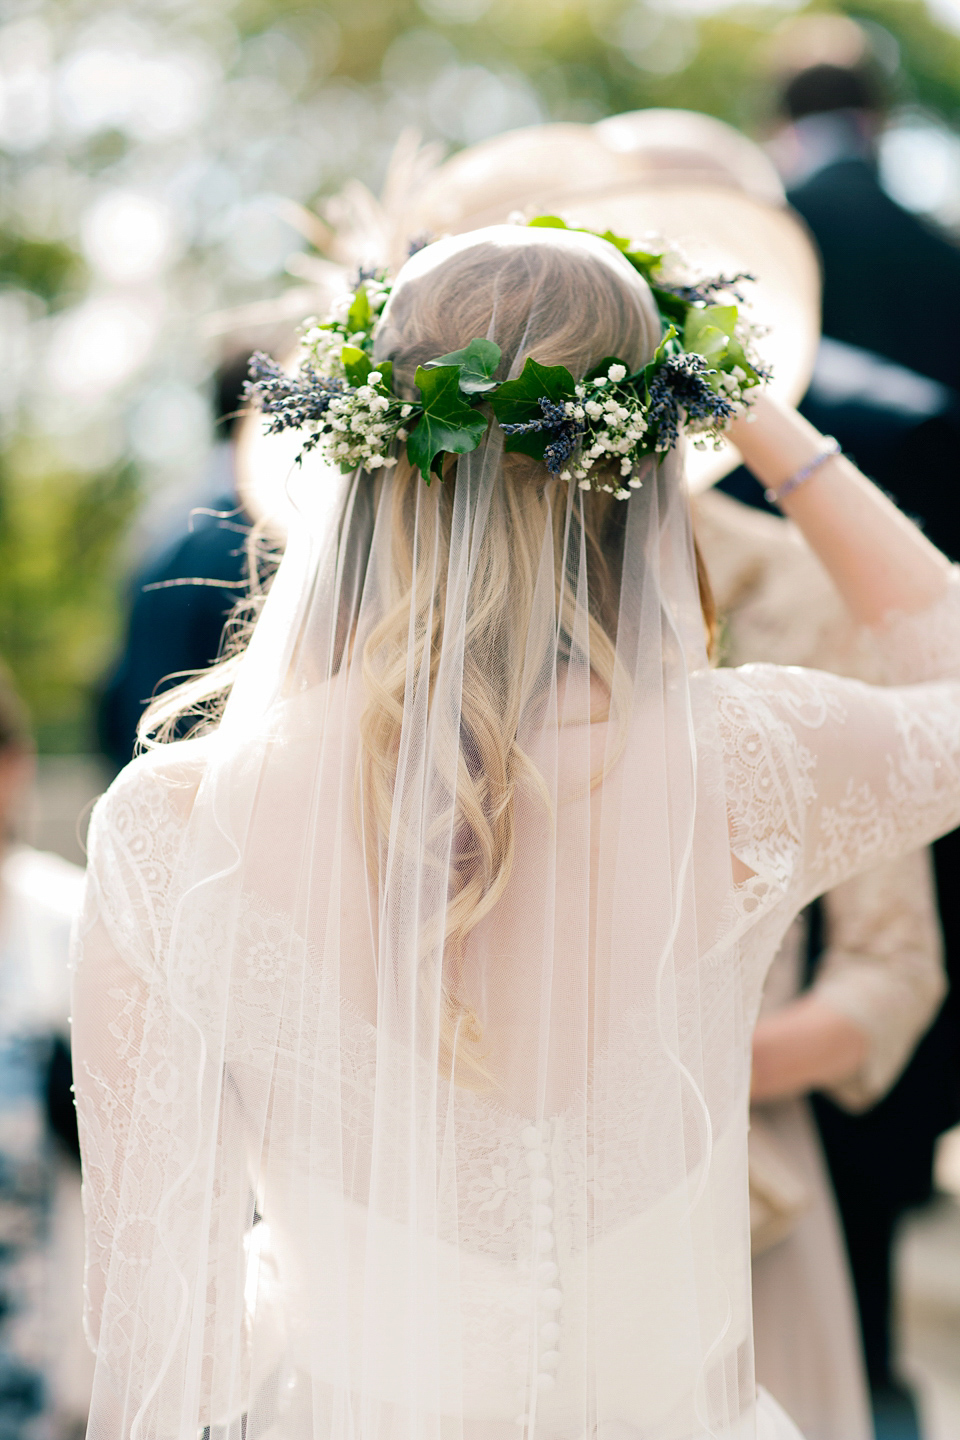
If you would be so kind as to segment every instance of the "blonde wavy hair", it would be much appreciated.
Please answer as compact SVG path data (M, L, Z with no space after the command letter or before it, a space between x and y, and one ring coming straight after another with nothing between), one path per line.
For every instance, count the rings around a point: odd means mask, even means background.
M469 935L502 897L514 866L515 800L521 785L540 792L540 779L518 740L523 718L537 698L540 666L530 647L541 644L543 663L571 648L577 581L570 559L586 553L589 663L607 714L617 701L616 638L620 560L627 507L606 493L584 492L573 506L542 464L520 454L502 455L479 537L466 607L459 732L445 748L450 773L441 777L451 799L454 846L450 862L445 911L420 939L424 952L442 948L440 1061L443 1069L469 1088L487 1088L481 1026L463 983L463 959ZM519 368L528 354L581 375L612 354L637 368L649 359L660 337L660 320L647 288L626 267L599 259L593 243L502 246L482 242L460 249L416 279L398 282L378 331L376 360L393 360L396 389L412 395L416 365L464 346L472 337L494 334L504 356L497 379ZM378 618L363 638L356 636L356 594L342 598L337 667L359 651L365 691L357 781L357 819L373 881L382 876L392 823L408 676L428 658L430 698L437 678L445 619L457 462L449 458L443 482L428 488L404 457L392 472L360 477L359 501L343 524L339 543L367 569L374 517L389 499L389 565L375 577L379 593ZM166 740L185 712L215 722L252 625L239 623L231 657L177 691L167 692L145 715L141 735ZM547 527L552 527L557 626L531 636L536 587ZM701 602L709 639L714 627L713 603L698 553Z
M587 565L589 663L607 712L617 697L616 627L626 507L607 493L583 492L581 505L567 506L566 487L555 482L543 465L521 454L503 454L480 532L465 610L459 731L454 743L456 773L443 777L455 809L443 937L441 1062L463 1084L481 1088L486 1078L480 1022L464 990L462 968L468 936L502 897L512 872L515 842L515 797L521 784L540 792L540 779L518 740L522 718L538 700L542 676L556 654L571 649L578 580L570 565L584 549ZM517 247L478 243L456 252L418 279L395 289L379 331L375 359L393 361L397 389L410 394L416 364L460 348L473 336L494 335L504 354L497 379L517 371L528 355L581 376L606 356L616 355L635 368L648 361L660 338L660 319L644 283L622 267L599 261L591 247L548 244ZM370 872L379 875L394 814L394 791L408 676L428 657L430 695L436 681L446 614L448 564L455 503L457 462L448 463L444 483L428 490L404 458L386 483L391 487L389 570L380 620L363 642L362 661L367 701L362 719L358 806ZM532 635L536 587L547 527L551 527L557 625ZM701 599L709 633L714 623L712 600L698 555ZM425 951L441 937L425 935Z

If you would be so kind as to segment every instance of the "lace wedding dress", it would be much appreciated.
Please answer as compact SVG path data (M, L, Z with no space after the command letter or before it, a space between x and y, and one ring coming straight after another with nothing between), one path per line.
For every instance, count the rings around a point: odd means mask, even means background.
M91 825L88 891L76 948L74 1047L88 1239L87 1326L98 1352L90 1440L196 1440L200 1431L237 1440L694 1440L796 1436L792 1423L755 1386L752 1355L746 1149L751 1036L767 967L791 919L810 898L879 860L912 850L960 821L960 590L953 586L930 614L891 624L878 640L910 685L882 690L823 674L763 665L723 672L708 669L682 470L675 454L644 470L628 504L517 478L494 430L442 486L396 471L344 479L333 533L318 514L320 486L336 482L308 463L292 484L300 516L216 731L136 759L97 806ZM643 284L609 245L520 231L443 270L415 269L408 309L395 291L378 345L402 367L409 330L429 312L429 356L486 327L514 366L529 352L588 371L576 339L613 294L626 336L603 337L604 353L650 354L660 330ZM497 304L450 335L444 317L478 293L494 273ZM617 558L617 586L606 590L592 536L595 517Z

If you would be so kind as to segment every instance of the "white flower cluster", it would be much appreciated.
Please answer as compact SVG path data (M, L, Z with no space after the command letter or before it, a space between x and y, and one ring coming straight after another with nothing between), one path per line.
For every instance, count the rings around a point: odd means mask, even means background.
M639 488L642 482L634 476L625 486L604 482L595 485L588 472L600 461L618 459L621 480L631 475L640 458L638 452L648 429L644 405L633 388L620 386L628 373L622 364L612 364L606 376L595 379L588 385L581 383L576 386L577 401L565 403L565 411L573 419L584 422L585 428L579 454L570 469L561 472L561 479L576 479L581 489L595 488L613 494L620 500L628 499L631 489Z
M391 287L385 278L363 277L356 291L347 291L333 299L326 321L322 325L316 316L306 321L303 328L301 341L304 352L321 373L343 376L340 353L345 344L372 354L372 338L374 326L391 292ZM374 321L368 328L355 331L349 330L350 314L360 289L364 290Z
M343 335L337 332L323 327L315 320L307 321L301 340L302 358L308 358L320 374L342 376L341 351L346 341Z
M408 436L401 423L412 412L412 405L400 402L376 389L382 379L380 372L372 371L366 383L331 400L323 429L330 437L323 446L330 459L347 469L362 466L369 471L380 468L391 468L397 464L397 457L385 454L396 439L404 440Z

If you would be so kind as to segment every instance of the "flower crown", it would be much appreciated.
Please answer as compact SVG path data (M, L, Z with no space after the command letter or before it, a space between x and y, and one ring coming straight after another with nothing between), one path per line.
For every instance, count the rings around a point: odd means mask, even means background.
M561 479L626 498L641 482L631 477L640 460L669 451L684 428L696 436L694 444L720 443L723 431L770 375L752 348L755 329L742 320L738 306L745 303L737 285L754 277L743 274L695 281L668 268L666 254L638 250L625 237L567 226L558 216L540 216L527 223L540 228L575 228L611 243L648 283L662 319L661 340L651 361L636 372L616 356L607 357L579 382L562 366L543 366L530 356L517 379L494 381L502 350L492 341L475 337L461 350L432 359L415 371L420 400L405 401L394 393L392 361L375 366L372 357L377 322L392 289L386 271L361 272L355 290L341 299L325 323L308 322L302 341L303 359L293 376L259 351L252 356L246 398L256 401L268 419L266 434L300 429L306 433L298 459L319 444L343 472L393 467L398 441L427 484L442 473L445 456L468 453L479 446L491 422L490 410L505 435L505 450L530 455ZM616 483L610 483L611 464L616 466Z

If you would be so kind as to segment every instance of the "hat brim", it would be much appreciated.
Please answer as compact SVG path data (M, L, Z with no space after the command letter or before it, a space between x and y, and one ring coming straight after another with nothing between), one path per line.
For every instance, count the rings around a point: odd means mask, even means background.
M790 210L772 207L723 185L659 181L653 185L614 189L564 203L563 214L568 223L594 228L608 228L636 239L649 235L661 238L682 251L698 272L706 274L748 272L756 281L743 287L749 302L748 319L767 333L757 336L756 347L773 372L769 392L792 406L805 394L812 375L820 334L820 269L816 252L802 222ZM709 487L740 463L739 453L726 441L719 450L687 448L686 467L689 489L695 494Z
M820 273L816 251L802 222L788 209L763 202L729 186L683 175L625 180L612 163L595 170L590 190L561 194L554 175L533 196L527 210L560 211L569 223L602 230L609 228L638 240L651 233L683 251L697 271L707 274L749 272L756 282L746 287L750 301L749 320L768 331L756 341L758 350L773 370L770 392L790 404L798 403L809 385L819 341ZM291 475L300 443L298 435L265 436L257 414L247 417L238 440L238 483L248 510L281 534L287 525L286 476ZM447 226L454 234L506 220L503 197L474 210L465 203L471 172L489 161L485 146L457 157L457 195L448 195ZM718 450L687 447L686 470L690 493L701 493L740 464L740 455L725 441ZM554 156L559 139L593 157L599 147L581 126L546 126L538 138ZM303 463L324 468L316 451ZM435 201L421 208L436 222ZM332 476L322 482L335 494Z

